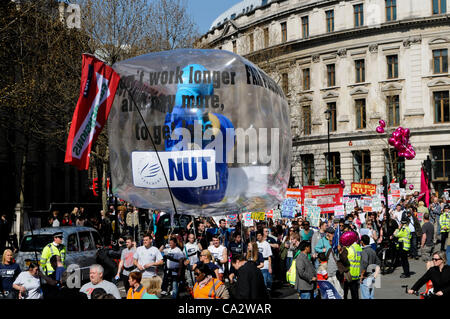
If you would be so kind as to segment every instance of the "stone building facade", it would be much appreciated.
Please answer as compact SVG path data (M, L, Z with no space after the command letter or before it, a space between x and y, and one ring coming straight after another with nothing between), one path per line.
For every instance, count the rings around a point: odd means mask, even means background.
M450 171L450 111L449 100L450 80L448 70L448 50L450 46L450 0L351 0L347 1L317 0L247 0L236 6L235 12L231 9L216 19L211 28L200 40L200 45L234 52L259 63L261 67L272 66L268 71L284 89L290 105L293 143L292 173L296 185L318 184L325 178L343 179L348 186L352 182L380 183L384 174L401 182L404 178L418 190L420 189L420 170L422 162L429 156L432 162L432 187L439 192L450 186L448 178ZM387 139L390 134L378 134L375 130L380 119L386 120L388 133L400 126L411 129L410 141L418 155L412 160L398 159L394 152L389 156ZM328 157L328 135L330 152Z

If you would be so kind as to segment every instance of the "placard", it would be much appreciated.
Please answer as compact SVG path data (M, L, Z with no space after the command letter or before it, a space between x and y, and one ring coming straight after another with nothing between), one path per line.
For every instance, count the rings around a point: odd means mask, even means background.
M304 186L302 193L302 201L304 204L306 199L317 199L317 206L320 207L323 213L334 213L334 206L341 205L341 198L343 195L343 187L339 184L332 184L334 185L316 186ZM304 207L308 205L303 204Z
M273 210L268 210L270 211L266 212L266 218L273 218Z
M336 217L340 217L345 216L345 210L344 205L339 205L334 207L334 216Z
M294 218L296 213L295 208L296 208L298 204L296 199L292 198L286 198L283 202L281 210L281 216L287 218Z
M281 219L281 210L279 209L274 209L273 212L273 218L274 220L278 220Z
M265 214L267 213L263 212L252 212L251 215L252 219L256 220L260 220L261 221L265 220Z
M308 220L309 221L311 226L315 227L319 227L320 221L321 208L318 206L307 206L309 207L305 207L305 213L304 215L307 221Z
M351 194L358 195L358 194L365 195L369 195L371 196L375 194L376 192L376 186L378 186L374 184L356 183L351 183Z

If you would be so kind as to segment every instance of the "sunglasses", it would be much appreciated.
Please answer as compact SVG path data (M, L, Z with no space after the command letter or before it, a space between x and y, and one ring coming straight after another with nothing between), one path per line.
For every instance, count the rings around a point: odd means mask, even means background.
M55 236L55 238L63 239L63 237L61 236Z
M437 261L441 260L441 258L432 258L433 261Z

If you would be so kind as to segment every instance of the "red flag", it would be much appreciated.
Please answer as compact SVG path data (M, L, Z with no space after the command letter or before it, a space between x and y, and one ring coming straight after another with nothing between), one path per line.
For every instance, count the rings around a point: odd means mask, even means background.
M421 193L424 193L425 197L425 203L426 207L429 207L430 193L428 185L428 180L427 176L424 171L423 166L421 169Z
M65 158L64 162L77 166L79 170L87 170L89 166L89 158L92 145L95 141L106 123L114 98L120 78L118 74L110 67L91 55L83 54L82 61L82 70L80 92L79 99L73 117L68 138Z

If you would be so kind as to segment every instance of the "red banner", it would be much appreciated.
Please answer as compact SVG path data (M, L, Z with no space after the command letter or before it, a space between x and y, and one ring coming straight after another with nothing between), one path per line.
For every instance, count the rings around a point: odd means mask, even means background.
M101 131L105 125L113 102L120 78L118 74L110 67L91 55L83 54L80 93L79 99L73 116L68 138L65 158L64 162L74 165L80 170L87 170L89 166L89 158L92 145L96 140Z
M302 203L305 203L305 199L309 198L313 199L317 199L317 204L321 209L322 213L334 213L334 206L341 205L341 198L343 195L343 187L339 184L332 184L334 185L316 186L303 186L302 195Z

